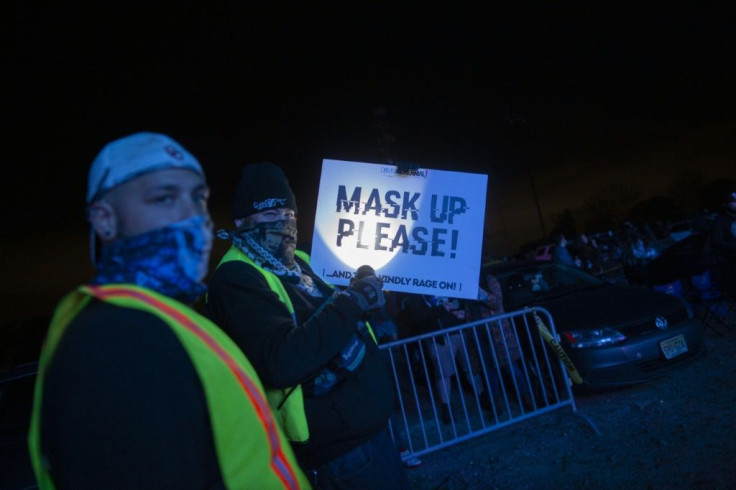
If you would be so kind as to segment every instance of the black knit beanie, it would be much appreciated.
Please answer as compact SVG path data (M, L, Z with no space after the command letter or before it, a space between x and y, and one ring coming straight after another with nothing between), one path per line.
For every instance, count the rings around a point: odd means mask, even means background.
M287 208L297 212L295 196L283 171L275 164L268 162L248 164L243 167L241 178L236 189L231 212L231 216L233 220L246 217L265 210L277 208Z

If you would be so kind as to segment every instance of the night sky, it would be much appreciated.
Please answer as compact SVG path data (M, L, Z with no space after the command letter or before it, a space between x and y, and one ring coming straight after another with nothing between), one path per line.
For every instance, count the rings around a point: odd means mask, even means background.
M5 270L25 277L6 301L23 302L42 288L58 294L88 277L83 204L87 169L98 150L109 140L141 130L166 132L200 158L213 191L211 204L217 226L225 226L234 184L244 163L268 160L284 165L298 197L302 238L311 239L321 160L327 158L367 162L406 161L428 168L489 174L486 232L493 250L505 254L542 234L529 183L533 174L548 231L554 214L575 207L596 190L621 182L639 187L643 198L662 191L680 173L693 168L711 178L736 175L736 28L726 5L714 7L698 2L679 2L664 9L609 2L563 7L549 3L542 8L485 5L477 12L460 5L414 9L391 7L360 8L349 3L343 8L228 7L180 4L169 7L35 5L18 2L4 11L4 109L6 133L4 209L9 210L2 237ZM387 150L379 144L376 114L383 107L383 123L394 140Z

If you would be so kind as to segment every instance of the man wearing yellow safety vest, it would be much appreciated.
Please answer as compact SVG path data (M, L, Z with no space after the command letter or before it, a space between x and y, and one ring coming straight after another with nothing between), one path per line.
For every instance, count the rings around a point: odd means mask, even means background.
M408 488L408 480L398 452L386 430L395 400L390 367L379 351L365 315L385 304L381 283L369 266L358 270L366 272L343 291L336 291L313 272L306 254L297 250L296 199L281 168L271 163L246 164L236 189L231 215L235 224L234 231L220 230L217 237L232 240L232 245L211 276L206 302L208 314L245 352L264 383L269 399L301 465L317 488L383 489Z
M310 487L270 409L260 381L243 353L222 330L187 306L203 294L212 240L212 225L207 206L209 192L200 163L173 139L158 133L135 133L107 144L91 165L86 203L93 234L94 279L64 297L54 313L41 355L29 439L31 461L40 488L164 488L297 489Z

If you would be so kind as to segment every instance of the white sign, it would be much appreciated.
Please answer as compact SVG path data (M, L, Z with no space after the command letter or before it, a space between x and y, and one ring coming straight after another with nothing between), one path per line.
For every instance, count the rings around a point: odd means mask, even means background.
M471 299L477 298L482 248L487 175L416 168L407 174L397 174L395 165L350 162L324 159L322 168L311 253L311 265L316 274L334 285L348 285L357 268L363 265L371 265L382 279L387 290Z

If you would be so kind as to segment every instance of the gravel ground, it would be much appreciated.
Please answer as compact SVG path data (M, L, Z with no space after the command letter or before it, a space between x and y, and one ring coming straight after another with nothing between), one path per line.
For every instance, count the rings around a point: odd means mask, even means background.
M706 356L667 375L643 385L603 393L575 395L578 412L592 420L600 433L596 433L586 421L567 407L526 420L454 446L422 456L422 466L408 470L413 489L680 489L736 489L736 331L721 330L722 336L708 328L705 333L708 352Z

